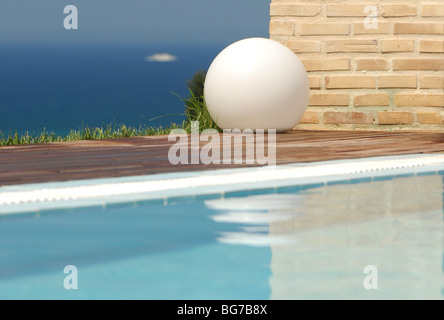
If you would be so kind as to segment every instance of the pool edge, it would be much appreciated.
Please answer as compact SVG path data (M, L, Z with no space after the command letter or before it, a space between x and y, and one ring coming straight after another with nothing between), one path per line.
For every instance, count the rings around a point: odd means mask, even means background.
M86 180L75 180L63 182L45 183L0 187L0 216L21 213L38 212L46 210L61 209L94 206L104 206L111 204L161 199L165 201L170 198L224 193L243 190L266 189L294 185L294 186L320 183L327 184L336 181L359 179L397 175L412 175L444 171L444 154L408 154L410 155L376 157L278 165L269 167L239 168L162 174Z

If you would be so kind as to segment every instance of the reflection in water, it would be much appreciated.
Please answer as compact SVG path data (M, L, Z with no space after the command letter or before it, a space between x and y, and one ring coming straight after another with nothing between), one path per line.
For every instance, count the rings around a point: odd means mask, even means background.
M222 232L218 240L223 243L252 245L259 246L275 244L284 244L293 238L287 234L269 234L269 225L276 223L289 221L301 215L300 205L303 201L303 196L295 194L268 194L237 198L224 198L204 201L206 206L221 213L211 216L214 221L219 222L250 225L242 228L243 232Z
M269 245L272 251L270 284L272 299L365 299L369 298L384 299L442 299L443 274L443 176L434 175L411 177L351 184L336 184L308 190L300 194L282 194L254 196L206 201L205 205L217 211L212 217L213 221L247 225L241 232L226 232L221 234L219 241L232 244ZM368 290L364 288L363 281L367 275L363 271L366 265L375 265L378 270L378 290Z

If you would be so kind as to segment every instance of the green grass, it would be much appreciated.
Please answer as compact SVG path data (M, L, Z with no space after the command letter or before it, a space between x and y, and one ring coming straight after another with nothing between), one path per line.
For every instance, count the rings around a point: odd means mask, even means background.
M32 134L28 132L20 135L16 132L6 136L0 131L0 146L33 144L68 141L93 140L141 136L162 135L167 134L174 129L185 129L185 122L180 125L174 124L174 123L167 127L142 127L136 128L124 125L117 126L109 125L102 127L91 128L87 127L77 130L71 130L68 134L63 136L57 135L53 132L50 132L45 129L41 132Z
M222 131L217 125L210 115L203 95L199 97L195 95L190 88L190 96L185 99L181 98L185 105L185 115L187 119L184 123L185 125L185 130L190 133L191 127L191 121L199 121L199 131L201 132L206 129L214 129L218 131Z
M57 142L68 141L95 140L142 136L163 135L167 135L174 129L184 129L187 133L191 133L191 124L194 120L199 122L199 131L201 132L206 129L214 129L218 131L222 131L211 117L207 108L204 96L204 85L206 74L205 70L199 70L191 80L187 81L187 83L190 94L186 99L174 93L180 100L184 102L185 110L184 114L174 114L186 116L186 120L181 124L172 123L167 127L150 127L146 126L135 128L122 124L118 126L110 124L105 126L92 128L84 127L78 130L71 130L68 134L63 136L57 135L53 132L46 129L38 133L32 133L26 132L20 136L17 132L11 132L6 136L0 130L0 146L5 146ZM171 115L164 115L160 116L149 121L159 118Z
M187 83L190 94L186 99L174 93L184 104L185 110L183 114L173 114L176 115L183 115L187 119L181 124L172 123L166 127L150 127L146 126L135 128L122 124L117 126L111 124L95 128L83 127L78 130L71 130L68 135L61 136L49 131L45 128L42 132L36 133L25 132L25 134L20 135L16 132L10 132L6 137L0 129L0 146L5 146L57 142L68 141L95 140L142 136L163 135L167 135L174 129L181 129L191 134L191 124L194 120L199 122L199 131L201 132L206 129L214 129L220 132L222 131L211 117L207 108L204 96L204 84L207 71L203 70L199 70ZM151 119L150 121L158 118L170 116L171 115L164 115Z
M68 141L93 140L117 138L130 137L160 135L168 135L172 129L183 129L190 134L192 121L199 121L199 126L200 132L206 129L214 129L221 131L209 114L203 95L198 97L190 90L190 95L187 99L178 96L185 104L185 112L186 120L181 124L172 123L167 127L149 127L147 126L136 128L122 124L118 126L109 124L105 126L92 128L84 127L78 130L71 130L68 134L63 136L57 135L53 132L46 129L39 133L27 133L20 135L16 132L10 133L6 136L0 131L0 146L4 146L33 144Z

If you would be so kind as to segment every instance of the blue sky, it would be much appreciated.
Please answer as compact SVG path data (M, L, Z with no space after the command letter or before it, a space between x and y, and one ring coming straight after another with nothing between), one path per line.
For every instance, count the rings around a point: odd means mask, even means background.
M180 42L184 43L203 42L229 42L252 36L268 37L269 11L270 0L36 0L0 0L0 41L32 42L139 42L143 43L156 42ZM78 30L64 30L63 21L65 17L63 10L66 5L74 5L78 8L79 26Z

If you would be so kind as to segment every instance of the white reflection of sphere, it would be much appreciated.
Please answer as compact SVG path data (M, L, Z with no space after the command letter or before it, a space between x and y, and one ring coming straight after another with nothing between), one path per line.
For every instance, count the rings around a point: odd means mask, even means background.
M279 132L291 129L300 121L306 110L309 98L309 86L307 73L303 65L296 55L287 47L276 41L263 38L249 38L234 43L226 48L215 58L207 72L204 89L204 95L210 115L222 129L275 129Z

